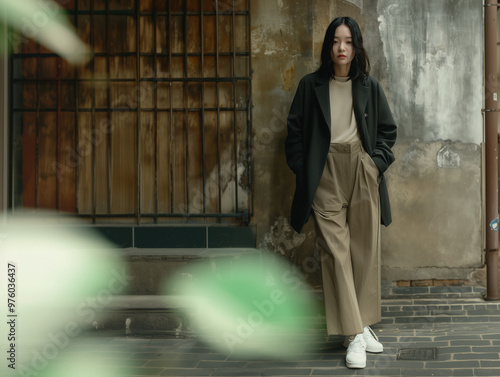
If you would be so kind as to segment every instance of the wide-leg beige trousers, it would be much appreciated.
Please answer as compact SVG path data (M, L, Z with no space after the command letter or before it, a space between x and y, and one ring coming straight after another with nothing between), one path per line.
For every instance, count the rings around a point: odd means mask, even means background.
M380 296L380 210L378 187L379 169L363 148L360 140L349 144L331 144L327 160L322 177L314 199L313 208L318 245L321 251L322 276L328 335L351 335L362 333L364 327L381 321Z

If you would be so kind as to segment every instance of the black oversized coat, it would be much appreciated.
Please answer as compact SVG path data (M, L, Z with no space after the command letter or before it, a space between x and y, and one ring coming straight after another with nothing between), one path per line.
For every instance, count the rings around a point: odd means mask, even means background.
M296 176L296 188L292 204L291 217L291 225L299 234L309 217L314 197L322 175L328 154L331 137L330 133L331 125L329 90L329 77L316 73L312 73L305 76L300 82L289 112L287 120L288 133L285 146L287 163ZM378 81L369 75L353 80L352 85L353 106L355 117L363 147L373 160L380 172L379 181L379 190L381 210L381 223L387 227L392 221L389 199L384 173L395 159L391 149L395 142L397 133L396 127L385 95Z

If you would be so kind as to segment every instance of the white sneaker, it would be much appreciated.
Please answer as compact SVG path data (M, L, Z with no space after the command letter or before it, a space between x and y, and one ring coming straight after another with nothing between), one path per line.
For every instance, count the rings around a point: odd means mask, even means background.
M378 338L371 328L367 326L366 328L365 326L363 333L363 337L367 345L366 347L366 351L372 353L382 353L383 351L383 346L378 340ZM346 337L343 344L346 349L349 345L350 339L350 337Z
M349 368L366 368L366 343L363 334L358 334L350 337L349 345L347 349L346 360L346 366Z

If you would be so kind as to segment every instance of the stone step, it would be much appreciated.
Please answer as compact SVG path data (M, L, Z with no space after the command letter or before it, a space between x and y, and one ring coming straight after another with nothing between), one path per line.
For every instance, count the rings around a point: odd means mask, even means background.
M88 330L109 331L118 331L124 334L154 334L160 336L189 336L193 335L189 319L183 309L190 307L189 298L179 296L137 295L112 296L108 305L97 313L92 323L88 323ZM426 299L419 298L417 299L382 299L382 324L389 324L412 325L418 327L419 323L469 323L500 322L500 302L488 302L479 298L439 299L430 298ZM307 319L313 329L325 328L324 313L318 311L317 316Z
M129 248L120 253L120 256L124 258L128 272L133 277L121 294L146 296L153 295L170 295L175 294L168 285L168 279L174 276L193 264L205 261L209 261L215 266L222 263L243 264L250 258L254 260L262 258L262 251L252 248L223 248L219 249L209 248L196 248L184 249L180 248L170 249L147 249Z

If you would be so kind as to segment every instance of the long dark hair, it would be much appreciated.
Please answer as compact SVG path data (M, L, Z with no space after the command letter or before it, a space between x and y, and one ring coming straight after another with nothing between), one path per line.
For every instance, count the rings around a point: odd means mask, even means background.
M360 76L368 75L370 70L370 65L368 56L363 45L363 38L358 24L352 17L338 17L331 22L326 31L321 53L321 64L317 71L318 72L327 75L328 77L333 78L335 74L333 61L331 55L335 34L337 27L341 25L345 25L350 28L355 55L351 63L350 69L348 74L351 80L355 79Z

